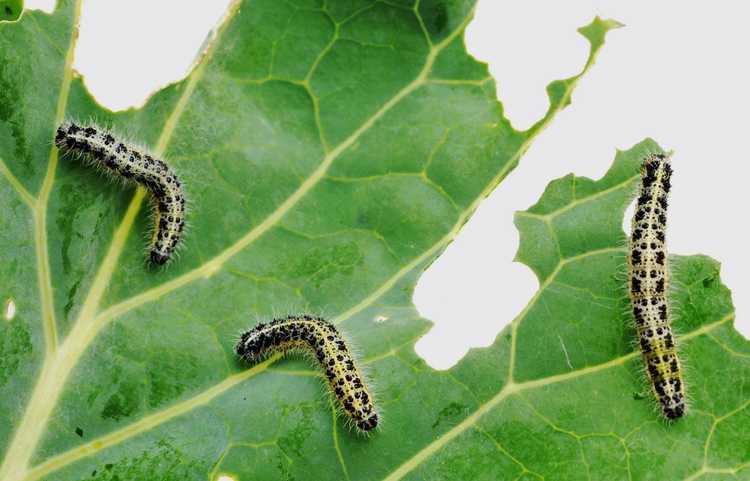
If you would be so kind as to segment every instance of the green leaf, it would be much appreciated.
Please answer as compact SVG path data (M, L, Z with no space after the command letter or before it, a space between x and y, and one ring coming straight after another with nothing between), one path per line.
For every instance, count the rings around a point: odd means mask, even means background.
M660 479L678 479L699 471L707 438L706 467L733 470L750 456L738 440L748 346L731 328L732 307L715 264L704 258L676 258L684 348L692 362L693 415L675 426L662 425L643 396L638 358L631 351L617 268L622 262L620 221L637 168L638 150L623 156L609 176L601 181L560 181L528 215L519 217L523 241L519 256L541 276L542 290L492 348L472 351L454 370L430 370L414 353L413 344L431 325L414 310L410 296L418 276L451 241L483 198L512 170L533 139L568 102L579 76L551 84L549 113L527 132L514 131L504 117L486 68L466 54L462 39L474 2L451 0L408 2L265 0L234 4L189 77L155 94L142 109L115 114L97 106L71 68L81 1L62 0L53 16L30 11L18 22L0 25L0 196L5 210L0 222L0 301L15 305L15 315L0 323L0 478L4 481L115 479L205 480L226 472L247 479L522 479L543 475L549 479L618 478L647 479L646 471L665 469ZM50 139L63 116L97 120L153 147L178 168L191 196L191 226L181 258L165 271L145 266L142 235L150 229L143 192L118 187L78 163L59 159ZM322 389L318 371L301 361L266 362L249 369L236 361L231 348L238 331L279 312L304 310L325 314L346 329L375 385L384 419L381 431L366 439L343 427ZM580 31L592 44L588 70L614 22L598 20Z
M13 21L18 19L23 11L23 0L0 0L0 21Z

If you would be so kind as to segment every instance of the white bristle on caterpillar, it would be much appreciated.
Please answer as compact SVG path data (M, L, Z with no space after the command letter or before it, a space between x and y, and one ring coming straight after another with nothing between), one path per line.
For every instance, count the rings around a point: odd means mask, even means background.
M336 328L323 318L306 315L293 315L273 320L267 324L262 323L243 333L235 347L236 354L248 362L255 362L273 353L286 354L293 351L304 351L312 354L324 370L331 392L338 401L343 412L361 432L369 432L378 426L378 416L374 404L374 400L347 344Z
M686 413L685 388L680 361L677 354L674 335L672 329L668 295L669 275L666 246L667 200L671 185L672 168L669 157L664 154L650 154L644 159L641 169L642 180L633 220L628 258L628 290L642 357L652 390L663 414L668 419L673 420L681 417Z
M149 258L155 265L163 265L171 259L181 240L185 224L185 195L183 186L170 166L162 160L156 159L149 153L118 138L110 132L93 125L81 125L66 119L58 128L55 137L55 144L62 152L80 154L92 163L102 168L117 178L131 182L143 187L151 194L154 202L154 217L155 225L149 248Z

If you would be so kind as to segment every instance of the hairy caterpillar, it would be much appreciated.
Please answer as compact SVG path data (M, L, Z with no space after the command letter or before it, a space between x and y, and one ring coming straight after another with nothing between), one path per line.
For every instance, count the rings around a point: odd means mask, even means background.
M378 415L375 409L372 396L369 391L347 345L335 327L324 319L307 315L278 318L267 324L261 323L242 334L235 348L236 353L246 361L253 362L265 356L276 352L285 353L296 350L313 353L323 368L332 392L339 402L344 412L359 430L366 432L375 428L378 424Z
M633 220L628 265L628 289L642 356L653 392L660 405L661 411L667 419L677 419L685 413L685 388L670 321L669 305L667 295L669 279L665 238L666 230L667 197L670 189L672 170L669 157L663 154L650 154L644 159L641 169L642 183Z
M150 259L154 264L163 265L171 258L181 238L185 223L185 197L182 185L171 168L166 163L135 147L115 138L110 132L90 125L85 126L66 120L56 130L55 144L61 151L82 154L94 164L102 167L116 177L133 182L147 189L153 197L155 225L150 245Z

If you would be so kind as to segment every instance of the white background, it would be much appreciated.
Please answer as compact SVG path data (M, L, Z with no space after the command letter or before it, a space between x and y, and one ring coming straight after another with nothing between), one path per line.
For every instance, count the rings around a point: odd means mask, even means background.
M475 57L488 63L498 83L498 95L515 128L525 129L542 116L549 106L544 87L551 81L579 73L588 53L588 43L575 31L597 15L618 20L627 26L610 33L598 61L573 94L573 105L558 116L548 129L540 135L519 166L482 205L450 247L420 279L414 299L421 313L436 323L431 332L417 343L417 351L435 368L449 368L473 346L488 346L500 330L521 310L537 289L537 280L526 266L512 262L519 240L512 221L514 211L526 209L538 199L549 181L571 172L598 179L611 164L616 148L626 149L648 136L657 140L665 149L674 149L674 187L670 210L670 252L681 254L705 253L723 262L722 280L732 289L740 331L750 336L750 283L741 281L741 272L749 266L750 249L745 238L750 219L745 209L750 199L748 156L750 81L748 62L750 5L734 0L703 2L627 0L561 2L557 0L480 0L475 20L467 30L468 49ZM85 76L87 86L102 104L114 110L141 105L150 93L185 75L207 34L222 16L229 0L99 0L84 2L75 68ZM27 8L52 9L53 0L26 0Z

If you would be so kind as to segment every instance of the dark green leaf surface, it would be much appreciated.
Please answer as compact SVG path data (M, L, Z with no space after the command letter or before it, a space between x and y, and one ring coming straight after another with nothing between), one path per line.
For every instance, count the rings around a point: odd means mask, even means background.
M16 315L0 324L0 480L205 480L229 473L243 480L552 479L682 479L700 473L740 471L750 454L741 442L750 349L731 326L732 306L714 263L704 258L674 258L682 340L691 367L688 378L693 414L675 427L659 423L643 387L637 357L632 353L623 293L621 217L634 183L639 155L656 145L644 144L620 158L610 174L598 183L571 177L553 183L539 204L517 218L523 239L518 257L540 275L541 290L491 348L472 351L456 368L441 373L428 368L414 353L412 344L430 327L410 303L416 278L450 242L481 200L509 173L537 133L568 103L578 77L550 84L550 112L526 133L513 130L502 114L488 70L465 53L461 35L472 14L473 1L275 1L235 2L190 77L155 94L143 108L115 115L95 104L71 69L80 2L66 0L53 15L31 12L0 27L0 194L5 211L0 221L0 301L14 304ZM178 168L191 197L190 230L180 259L164 272L144 264L143 235L150 229L143 192L116 186L78 163L58 158L51 144L54 128L63 116L96 120L153 147ZM277 313L303 310L322 313L341 325L356 346L374 384L384 419L381 430L369 438L358 437L336 419L316 370L301 361L266 362L247 370L230 352L238 331ZM590 65L613 22L597 20L580 32L592 43Z
M23 0L0 0L0 21L12 21L17 20L23 11Z

